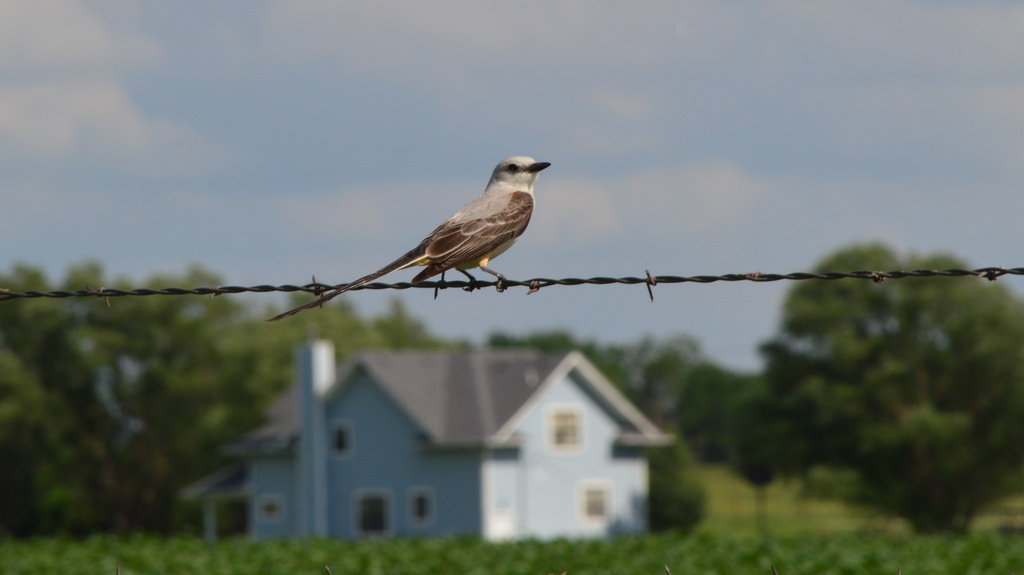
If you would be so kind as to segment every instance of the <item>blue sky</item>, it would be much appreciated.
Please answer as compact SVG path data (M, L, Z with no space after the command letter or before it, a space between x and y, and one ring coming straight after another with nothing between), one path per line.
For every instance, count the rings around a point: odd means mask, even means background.
M86 257L101 261L110 274L137 278L202 264L233 284L344 282L366 274L403 253L482 189L496 161L519 153L553 163L536 185L537 209L527 234L492 266L511 278L670 275L805 271L828 252L855 242L880 239L905 252L954 252L973 266L1024 266L1019 214L1024 213L1024 5L1012 2L585 2L343 2L330 0L187 2L7 0L0 13L0 268L23 262L43 267L55 277ZM690 332L710 355L730 367L757 368L756 345L776 331L783 283L657 286L653 305L643 286L552 288L527 296L525 290L443 293L435 302L427 289L400 295L437 333L479 341L494 329L519 332L558 327L610 342ZM366 314L381 311L393 292L349 295ZM245 300L258 307L284 297L263 295ZM412 278L408 270L388 277L391 282Z

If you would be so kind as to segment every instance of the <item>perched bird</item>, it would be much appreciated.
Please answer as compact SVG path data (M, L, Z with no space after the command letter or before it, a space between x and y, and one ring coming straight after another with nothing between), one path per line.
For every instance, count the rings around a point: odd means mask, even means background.
M495 168L483 193L468 203L426 237L414 248L393 262L374 272L328 293L314 301L283 313L268 320L272 322L321 305L341 294L397 270L415 266L427 266L410 281L416 284L450 269L457 269L472 280L476 279L465 270L477 268L498 278L499 289L504 276L487 267L490 261L507 250L526 229L534 208L533 188L540 171L551 165L547 162L537 162L530 157L517 156L503 159Z

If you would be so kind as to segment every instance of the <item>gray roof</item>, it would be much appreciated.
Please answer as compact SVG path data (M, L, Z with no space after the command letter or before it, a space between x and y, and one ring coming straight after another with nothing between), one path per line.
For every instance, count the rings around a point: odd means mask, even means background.
M374 378L423 429L434 443L478 443L493 435L518 411L565 358L566 354L545 354L530 350L493 350L461 353L425 352L393 353L364 353L359 358Z
M552 373L570 359L583 357L575 353L546 353L525 349L458 352L438 351L361 352L340 367L338 381L327 395L343 392L345 381L358 370L364 370L419 426L430 444L441 446L482 444L492 440L548 380ZM267 424L254 430L226 448L230 451L250 453L279 451L292 445L297 433L297 386L293 386L269 410ZM622 437L658 442L664 437L609 385L596 385L597 400L607 406L622 428Z
M291 447L296 438L298 429L298 386L292 385L267 411L267 423L245 434L239 439L224 446L224 451L230 454L251 453L271 453L280 451Z
M182 490L183 497L188 498L213 497L236 497L244 495L248 480L248 467L240 462L221 469L191 484Z

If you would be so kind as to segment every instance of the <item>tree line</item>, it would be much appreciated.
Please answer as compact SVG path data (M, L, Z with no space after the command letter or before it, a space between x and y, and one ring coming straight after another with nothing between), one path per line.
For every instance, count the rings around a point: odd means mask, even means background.
M964 530L979 511L1020 490L1024 448L1017 435L1024 407L1024 303L1005 286L970 278L909 278L878 285L857 280L803 282L789 289L776 335L762 345L764 373L740 374L713 363L689 335L613 344L577 338L568 330L523 334L493 333L484 344L491 347L527 346L546 351L581 350L658 425L685 440L651 452L651 525L659 529L690 529L699 521L703 508L702 490L692 475L693 460L728 463L757 484L781 475L805 478L834 477L829 494L905 517L918 532ZM108 307L102 299L20 300L0 304L0 532L15 536L145 531L174 534L198 528L198 509L180 498L181 487L225 463L218 447L261 423L265 408L292 382L291 350L312 333L334 341L341 358L364 348L470 348L470 342L440 339L396 299L384 314L365 318L345 299L277 325L261 322L276 310L244 298L156 297L118 298ZM822 259L816 269L896 269L969 267L949 255L903 256L880 244L864 244L843 249ZM100 264L74 265L55 286L38 267L19 265L0 275L0 286L13 290L73 289L87 284L135 288L139 281L107 277ZM219 285L218 276L196 267L182 274L147 277L143 285Z

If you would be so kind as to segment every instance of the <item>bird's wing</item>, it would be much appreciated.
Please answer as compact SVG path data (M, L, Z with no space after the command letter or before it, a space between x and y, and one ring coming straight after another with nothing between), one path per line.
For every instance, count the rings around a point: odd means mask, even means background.
M483 258L507 242L518 237L526 229L533 211L534 201L531 194L524 192L516 192L511 195L508 203L501 211L489 216L456 222L450 220L431 233L419 246L430 265L413 279L414 284L454 267Z

